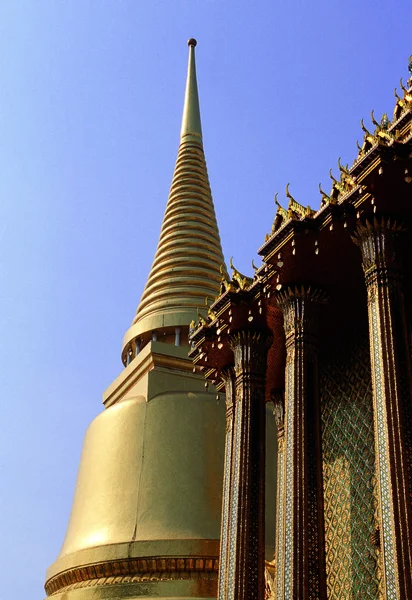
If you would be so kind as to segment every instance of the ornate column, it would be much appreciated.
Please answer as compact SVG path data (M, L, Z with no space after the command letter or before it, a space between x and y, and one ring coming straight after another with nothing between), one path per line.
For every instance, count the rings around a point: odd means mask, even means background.
M227 527L227 532L223 533L222 539L221 554L226 566L220 565L219 580L219 600L263 600L265 587L264 572L265 516L264 518L265 492L265 379L267 351L270 345L270 339L267 334L255 332L241 331L231 337L230 343L234 356L235 388L233 411L233 432L227 436L231 438L231 449L230 484L225 483L225 497L223 501L223 528ZM227 438L226 459L229 452ZM226 462L226 474L230 470ZM226 574L222 572L225 567Z
M378 495L380 548L385 600L404 600L412 598L412 584L411 475L411 437L410 350L403 292L399 242L400 227L383 218L380 222L375 219L373 224L368 222L358 228L354 241L361 249L367 289L374 414L375 444Z
M272 398L274 406L274 415L276 420L277 430L278 454L277 473L276 524L276 537L275 542L276 556L276 573L278 573L279 563L279 558L282 553L282 549L284 541L284 525L283 510L284 484L285 466L284 462L285 458L284 451L284 390L280 390L275 393ZM277 598L281 598L282 589L281 582L281 577L276 577L276 592Z
M230 492L232 468L232 458L234 429L233 425L234 417L235 395L235 374L234 369L231 365L222 372L222 379L225 385L226 403L226 426L225 449L224 463L221 528L218 594L219 600L227 599L228 575L228 566L231 560L229 551L230 547L229 542L231 534L230 523L231 525L230 512Z
M322 469L321 458L321 431L317 365L317 355L315 339L317 310L319 303L325 300L321 292L303 288L287 289L278 295L278 303L283 312L286 338L285 415L283 476L280 481L284 487L278 508L282 521L278 523L279 530L276 583L278 600L293 600L326 599Z

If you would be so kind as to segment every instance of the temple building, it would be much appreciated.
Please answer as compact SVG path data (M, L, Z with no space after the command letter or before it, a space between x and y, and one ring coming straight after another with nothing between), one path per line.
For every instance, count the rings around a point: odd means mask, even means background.
M156 254L136 315L123 340L122 359L124 370L103 395L105 409L91 424L86 435L70 521L61 553L47 573L46 594L56 600L178 599L263 600L412 600L412 56L409 63L410 79L397 96L393 116L372 117L372 131L360 122L365 136L352 166L338 163L339 175L331 175L331 192L320 189L321 205L317 211L297 201L286 186L287 209L278 202L274 223L258 253L263 261L251 278L240 273L230 260L231 277L224 262L204 155L195 64L195 40L191 39L180 145Z
M189 327L202 316L207 317L206 298L213 300L219 293L222 276L226 271L204 155L195 62L195 39L189 41L189 60L179 149L155 258L135 316L123 339L122 358L124 370L103 394L104 410L91 424L86 434L70 520L62 549L55 563L48 569L45 587L47 595L56 600L139 599L143 598L210 599L217 597L225 426L225 397L205 382L202 372L195 372L189 356ZM276 426L272 408L267 407L267 436L270 459L267 464L268 514L266 521L266 559L273 560L275 536Z
M412 368L411 360L412 294L412 56L407 87L402 82L392 119L385 114L379 122L372 113L372 132L361 122L365 137L352 166L339 164L339 177L331 174L332 188L329 194L321 190L321 207L315 211L294 199L287 185L288 209L279 204L272 228L258 252L263 263L250 279L232 267L232 277L222 280L220 295L210 307L208 317L193 327L191 356L197 369L221 391L226 390L226 436L218 600L243 600L271 598L278 600L352 600L359 599L410 600L412 596ZM272 582L264 574L265 464L264 415L267 402L273 402L277 422L278 452L276 527L276 549Z

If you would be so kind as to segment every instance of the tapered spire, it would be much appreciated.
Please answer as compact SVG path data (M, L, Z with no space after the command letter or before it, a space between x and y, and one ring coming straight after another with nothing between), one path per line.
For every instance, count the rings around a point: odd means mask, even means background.
M188 326L193 319L198 320L197 309L205 306L205 298L213 299L218 294L221 279L220 268L224 261L208 176L203 147L195 59L196 40L190 38L188 70L180 142L176 164L155 258L134 320L123 341L123 362L126 362L126 354L136 349L135 342L146 341L151 334L160 330L164 333L170 328Z
M199 101L196 72L195 53L195 48L197 44L196 40L192 38L188 40L189 52L188 71L187 78L181 132L181 139L184 140L188 136L202 140L202 133Z

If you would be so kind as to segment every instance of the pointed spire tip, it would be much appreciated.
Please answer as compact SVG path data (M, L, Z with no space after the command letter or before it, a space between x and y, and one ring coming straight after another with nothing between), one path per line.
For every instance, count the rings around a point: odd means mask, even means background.
M196 73L195 57L195 53L194 49L198 41L191 37L188 41L189 50L188 67L186 85L184 106L181 131L181 140L187 136L191 136L185 139L190 140L196 139L201 142L202 138L202 134L199 103Z

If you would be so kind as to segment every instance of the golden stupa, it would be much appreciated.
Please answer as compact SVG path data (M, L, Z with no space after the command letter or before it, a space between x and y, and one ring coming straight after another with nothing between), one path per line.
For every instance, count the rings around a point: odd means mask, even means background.
M47 595L57 600L144 599L157 598L216 598L219 549L225 427L225 405L223 395L219 403L213 388L205 389L203 374L193 372L193 366L188 357L189 348L188 337L190 323L199 318L198 309L205 308L205 298L218 296L224 261L204 156L195 63L195 39L189 41L189 62L180 142L175 169L155 258L135 317L123 340L122 360L125 368L103 395L104 410L91 424L86 434L70 520L62 549L55 563L48 569L45 587ZM268 493L274 498L275 456L273 449L268 459ZM268 559L273 556L274 508L267 522ZM275 427L272 418L268 423L270 444L275 448Z

